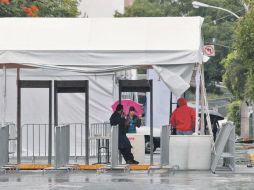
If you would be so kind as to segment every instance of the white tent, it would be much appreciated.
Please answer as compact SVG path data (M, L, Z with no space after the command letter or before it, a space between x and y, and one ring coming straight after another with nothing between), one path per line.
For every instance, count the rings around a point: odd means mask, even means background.
M103 75L127 69L139 67L152 68L158 73L160 77L175 95L179 96L188 89L195 64L201 64L203 56L202 51L203 44L201 30L203 18L199 17L159 17L153 18L100 18L96 19L86 18L0 18L0 68L4 68L3 76L5 76L5 69L12 68L38 67L43 68L77 72L86 75ZM3 83L5 87L5 79Z

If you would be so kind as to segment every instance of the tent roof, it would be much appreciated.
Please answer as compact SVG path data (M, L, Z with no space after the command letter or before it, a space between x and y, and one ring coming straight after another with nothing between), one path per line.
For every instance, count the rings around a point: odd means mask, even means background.
M181 64L202 62L202 46L201 29L203 18L199 17L152 17L142 18L137 18L0 18L0 63L10 63L40 65L75 65L79 66L100 65L158 65Z

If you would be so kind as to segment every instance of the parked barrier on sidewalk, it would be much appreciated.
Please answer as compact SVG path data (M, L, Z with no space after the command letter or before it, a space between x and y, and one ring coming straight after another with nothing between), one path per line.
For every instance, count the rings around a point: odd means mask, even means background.
M57 168L65 166L69 163L70 149L70 127L69 125L66 125L62 126L56 126L55 129L55 168Z
M169 165L169 135L170 127L169 125L166 125L162 126L160 138L160 151L161 149L160 156L160 165L163 166Z
M8 157L9 151L9 127L7 124L6 126L0 127L0 167L4 166L4 165L8 164L9 155Z

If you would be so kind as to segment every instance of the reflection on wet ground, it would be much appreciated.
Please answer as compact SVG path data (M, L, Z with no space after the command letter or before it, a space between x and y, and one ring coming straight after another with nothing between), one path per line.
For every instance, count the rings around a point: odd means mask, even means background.
M96 173L96 171L45 171L47 172L39 171L14 171L5 173L4 171L0 172L0 190L81 190L85 189L94 190L162 190L217 190L240 190L238 189L245 190L254 189L254 168L247 168L246 166L249 162L247 155L247 150L238 145L236 147L236 163L238 164L238 168L235 173L229 172L220 172L213 174L209 171L177 171L175 172L155 171L149 175L147 171L134 171L124 173L117 171L112 171L104 173ZM154 160L158 165L160 158L159 151L156 151L154 155ZM145 160L149 164L150 156L146 155Z
M0 190L21 190L25 189L28 190L32 189L41 190L52 190L63 189L67 190L84 189L100 190L101 189L105 190L109 189L126 190L142 189L146 190L155 189L185 189L189 190L196 189L212 189L253 189L254 183L254 178L253 174L234 174L230 173L224 174L213 174L208 171L178 171L174 174L170 172L168 173L160 173L156 172L152 174L147 174L147 172L133 172L129 173L113 172L101 173L82 171L73 171L69 172L63 171L51 171L46 173L41 171L35 171L31 172L24 171L18 172L1 173L0 178Z

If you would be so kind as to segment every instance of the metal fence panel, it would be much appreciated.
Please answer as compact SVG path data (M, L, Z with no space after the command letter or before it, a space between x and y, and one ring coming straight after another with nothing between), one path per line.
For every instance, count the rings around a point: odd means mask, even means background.
M22 160L26 161L30 160L34 163L45 161L45 159L48 155L48 131L49 127L48 124L23 124L22 127L22 136L21 140L22 146ZM68 123L70 132L70 157L74 158L75 163L80 158L85 157L85 123ZM90 126L89 132L90 158L97 157L97 146L96 137L100 136L107 137L111 137L111 127L109 123L105 122L103 123L92 123ZM53 134L52 139L52 155L55 156L55 139L54 141L55 136ZM60 124L63 125L68 125L66 124ZM105 154L103 151L103 156ZM111 146L110 151L111 153Z

